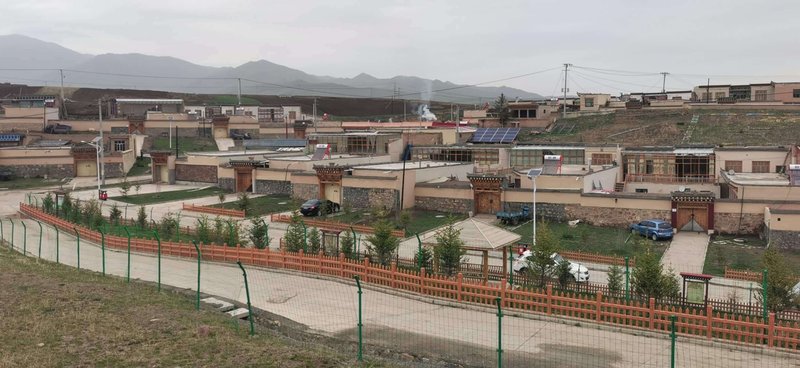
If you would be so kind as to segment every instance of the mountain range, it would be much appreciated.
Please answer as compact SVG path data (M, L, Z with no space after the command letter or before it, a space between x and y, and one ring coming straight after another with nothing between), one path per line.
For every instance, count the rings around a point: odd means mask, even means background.
M0 81L33 85L58 85L60 77L58 69L63 69L65 86L77 87L141 89L204 94L236 94L241 79L242 94L259 95L352 97L378 97L417 100L429 100L464 103L477 103L493 100L502 93L510 99L540 99L541 95L509 87L468 86L445 81L424 79L412 76L397 76L390 78L378 78L362 73L352 78L343 78L315 75L264 60L253 61L234 67L214 67L199 65L175 57L155 56L134 53L90 55L77 52L56 44L20 35L0 35Z

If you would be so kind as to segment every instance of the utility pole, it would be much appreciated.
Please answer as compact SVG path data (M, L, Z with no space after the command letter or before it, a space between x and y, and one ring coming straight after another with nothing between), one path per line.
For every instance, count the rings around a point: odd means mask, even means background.
M567 80L569 63L565 63L564 65L565 69L564 83L563 92L563 103L562 118L566 118L567 106L568 81Z
M666 92L665 87L666 76L670 73L666 72L661 72L660 75L661 73L663 77L662 84L662 93L664 93Z
M710 102L711 97L710 92L710 78L707 79L707 84L706 103L709 104Z
M314 132L316 135L317 131L317 124L316 120L317 112L317 99L315 96L313 103L312 119L312 123L314 127Z
M66 118L67 112L66 114L66 109L64 93L64 80L63 69L59 69L60 77L60 92L61 106L63 107L64 111L64 118Z
M103 122L102 107L102 99L98 99L98 107L99 119L98 126L100 137L99 146L100 144L99 154L100 158L99 176L102 185L105 185L104 159L104 140L103 135L104 137L102 122Z
M393 93L391 103L391 115L393 116L395 112L394 107L394 103L397 92L396 82L394 82L393 87Z
M238 84L238 91L237 96L238 106L240 106L242 105L241 96L241 78L237 78Z
M404 97L403 102L403 121L405 122L407 120L406 115L407 108L406 105L406 100Z

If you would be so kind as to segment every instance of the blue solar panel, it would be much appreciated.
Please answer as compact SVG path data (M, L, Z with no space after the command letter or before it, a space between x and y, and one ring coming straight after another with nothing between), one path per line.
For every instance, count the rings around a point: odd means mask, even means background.
M17 134L1 134L0 137L0 142L17 142L21 140L21 135Z
M518 128L478 128L470 140L472 143L512 143L521 130Z

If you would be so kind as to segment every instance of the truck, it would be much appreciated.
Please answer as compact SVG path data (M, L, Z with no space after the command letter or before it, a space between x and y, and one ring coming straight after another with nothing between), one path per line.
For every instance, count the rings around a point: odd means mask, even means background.
M523 221L525 221L531 218L531 214L529 206L523 206L518 210L512 210L507 208L503 211L496 212L496 218L502 223L508 225L515 225Z

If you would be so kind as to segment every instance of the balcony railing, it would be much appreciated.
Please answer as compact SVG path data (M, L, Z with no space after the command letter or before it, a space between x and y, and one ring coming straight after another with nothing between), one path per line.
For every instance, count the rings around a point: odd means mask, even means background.
M649 174L626 174L626 182L656 183L714 183L714 177L710 175L681 176Z

